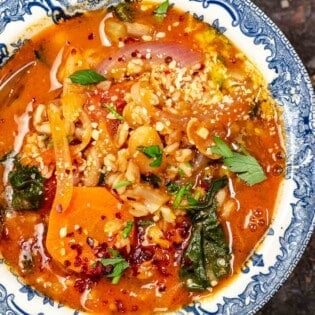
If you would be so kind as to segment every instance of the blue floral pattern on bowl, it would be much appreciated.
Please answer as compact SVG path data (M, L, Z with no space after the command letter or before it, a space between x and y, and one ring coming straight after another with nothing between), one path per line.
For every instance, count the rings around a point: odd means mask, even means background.
M215 299L215 303L207 300L190 305L179 311L175 314L253 314L268 301L294 268L302 254L310 237L315 224L315 196L314 192L315 182L315 145L314 96L312 87L305 69L294 50L279 29L253 4L247 0L178 0L174 3L190 11L198 18L209 22L219 31L233 37L234 32L247 39L241 43L249 43L250 47L263 53L264 57L263 63L273 76L268 82L273 95L283 109L284 121L286 132L287 167L284 191L279 207L281 211L287 213L271 224L262 245L253 253L244 266L236 290L225 291ZM31 17L35 9L40 11L54 23L58 22L82 11L95 9L118 2L114 0L1 0L0 5L0 34L6 34L8 28ZM0 314L13 314L24 315L29 314L48 315L58 311L58 314L80 314L76 310L71 310L44 296L24 284L6 268L4 260L0 260L0 273L5 275L0 277ZM0 40L0 65L5 63L10 56L23 44L23 39L20 38L13 42ZM239 47L247 52L249 47ZM25 307L32 303L37 303L30 307Z

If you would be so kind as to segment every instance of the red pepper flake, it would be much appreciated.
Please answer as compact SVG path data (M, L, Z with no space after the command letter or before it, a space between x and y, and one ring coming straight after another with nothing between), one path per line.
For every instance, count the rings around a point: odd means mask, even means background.
M70 267L71 266L71 262L69 260L65 260L64 263L65 268L66 267Z
M115 302L117 309L118 312L125 313L126 311L126 309L121 300L115 300Z
M88 37L89 40L93 40L95 38L95 34L93 32L89 34Z
M136 50L131 53L131 57L136 58L138 56L139 52L139 50Z
M116 214L115 212L115 216L117 219L121 219L122 217L122 213L121 212L117 212Z
M137 305L133 305L131 308L132 313L133 312L137 312L139 308Z
M174 59L170 56L165 57L165 60L164 60L166 64L170 64L173 60Z
M118 62L124 62L125 60L125 56L122 56L118 58Z

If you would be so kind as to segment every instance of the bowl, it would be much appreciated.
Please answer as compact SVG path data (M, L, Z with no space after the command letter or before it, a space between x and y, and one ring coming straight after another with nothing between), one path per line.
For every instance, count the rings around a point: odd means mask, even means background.
M208 22L234 42L258 67L268 82L271 93L278 103L283 113L284 125L286 136L286 175L274 218L262 242L255 249L245 264L240 275L212 296L204 300L185 307L176 314L254 314L273 296L295 267L303 252L312 233L315 223L315 195L313 190L315 186L315 145L314 96L312 86L307 73L298 56L286 38L273 22L257 7L248 0L176 0L171 2L179 7L194 14L197 18ZM6 0L0 3L0 65L4 64L24 42L41 28L52 23L57 23L64 18L89 10L94 10L118 1L87 1L81 0L73 1L59 0L32 1L26 0L14 1ZM55 314L81 314L46 297L23 283L8 269L3 260L0 260L0 314Z

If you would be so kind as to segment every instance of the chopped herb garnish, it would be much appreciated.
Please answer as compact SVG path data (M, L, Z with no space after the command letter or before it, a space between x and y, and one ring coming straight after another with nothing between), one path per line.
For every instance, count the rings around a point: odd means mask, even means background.
M69 77L72 82L75 83L83 85L95 84L106 80L106 78L102 75L95 71L90 69L85 69L83 70L79 70L70 75Z
M166 189L167 187L168 192L173 193L177 192L178 191L180 186L177 184L173 182L168 182L170 183L166 184Z
M191 184L187 184L187 185L180 186L179 190L177 191L176 196L174 201L173 206L175 209L179 207L184 197L190 194L191 188L192 187Z
M164 18L165 17L167 13L170 8L171 4L170 6L169 0L167 0L163 2L159 5L158 6L154 11L154 15L160 18Z
M113 189L117 189L128 186L132 184L132 182L128 180L126 180L118 182L112 186Z
M138 226L143 226L141 227L153 225L154 223L154 221L150 220L141 220L137 222Z
M124 121L124 117L118 113L116 109L113 105L109 104L105 104L107 103L101 105L108 110L115 118L119 120Z
M174 194L175 194L175 199L173 203L173 206L175 209L180 207L183 200L184 200L185 197L188 205L193 205L197 204L199 199L200 195L199 193L194 196L193 195L192 190L192 186L191 182L181 186L175 183L171 182L166 185L166 187L169 193Z
M156 145L146 147L140 146L137 149L148 157L151 158L153 158L153 160L149 165L152 167L158 167L161 165L162 161L163 152L160 146Z
M211 148L211 152L222 156L224 165L232 172L236 173L238 177L244 181L251 186L261 182L265 180L266 176L262 168L258 162L253 156L232 151L226 142L219 137L215 136L214 135L213 139L216 145Z
M123 229L122 234L123 238L127 238L130 234L132 230L134 223L133 221L127 221L126 227Z
M114 250L111 251L111 252L113 256L112 258L103 258L100 260L103 266L112 266L113 268L112 272L106 275L107 276L105 277L112 278L112 283L116 285L119 281L124 271L129 267L129 263L120 255L118 251Z

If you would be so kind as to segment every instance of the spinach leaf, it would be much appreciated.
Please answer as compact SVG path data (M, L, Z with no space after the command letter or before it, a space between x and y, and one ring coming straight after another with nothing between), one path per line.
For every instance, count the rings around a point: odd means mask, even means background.
M113 9L113 11L117 18L124 22L133 22L135 18L135 13L134 9L130 3L124 2L120 2L120 3L116 5Z
M203 201L198 201L198 203L186 207L188 214L191 218L192 222L192 229L190 242L184 255L182 266L180 270L180 277L185 280L186 286L190 291L203 291L215 284L219 278L228 274L230 270L230 251L226 241L223 229L219 221L216 213L217 205L215 198L216 193L227 185L227 176L214 180Z
M41 175L37 167L33 166L22 165L18 159L16 159L14 165L14 169L9 173L8 178L9 182L12 187L13 192L12 199L12 207L17 210L36 210L40 208L44 199L44 183L45 179Z

